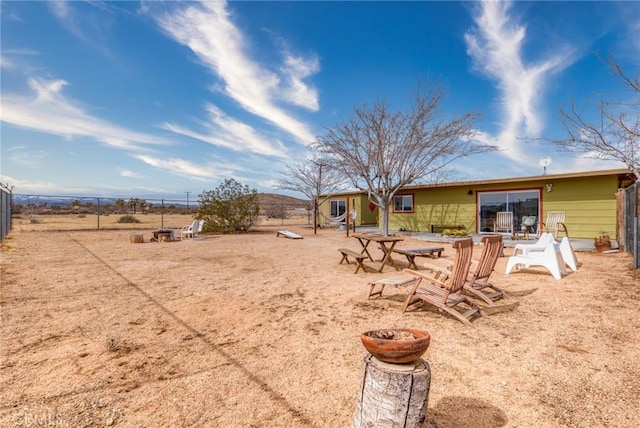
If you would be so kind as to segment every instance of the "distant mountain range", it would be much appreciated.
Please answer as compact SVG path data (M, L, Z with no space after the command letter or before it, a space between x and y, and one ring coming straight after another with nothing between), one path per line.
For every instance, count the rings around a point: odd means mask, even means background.
M294 207L306 208L311 202L305 200L284 195L275 194L269 193L259 193L258 196L260 206L271 205L282 205Z
M70 207L75 200L79 200L83 204L98 204L98 198L101 205L112 205L116 199L122 199L126 202L131 198L104 197L55 196L39 195L29 195L13 194L13 203L23 205L34 204L38 206L45 204L49 206ZM306 200L284 195L269 193L259 193L258 198L260 206L275 205L282 205L295 208L306 208L308 204ZM165 206L172 205L179 207L187 207L187 200L176 200L164 199ZM140 198L156 206L161 206L163 199L151 199ZM189 201L189 206L197 206L197 200Z

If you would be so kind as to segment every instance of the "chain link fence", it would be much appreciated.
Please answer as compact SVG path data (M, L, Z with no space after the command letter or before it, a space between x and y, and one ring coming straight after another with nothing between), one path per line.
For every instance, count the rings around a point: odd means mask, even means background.
M634 269L638 269L640 265L639 259L640 251L640 186L637 182L625 189L624 194L624 247L626 251L633 253L633 263Z
M11 231L12 227L12 196L11 192L4 188L0 188L0 242L3 242L6 235Z
M197 201L174 199L151 199L83 196L64 196L13 194L13 212L6 214L7 222L13 221L14 229L22 231L47 231L98 230L140 230L179 229L191 223L199 206ZM304 203L292 203L260 202L260 214L254 226L304 226L312 224L312 211L309 205ZM5 213L3 212L3 238L4 234ZM7 205L11 206L10 195L7 199ZM3 191L3 210L5 198Z

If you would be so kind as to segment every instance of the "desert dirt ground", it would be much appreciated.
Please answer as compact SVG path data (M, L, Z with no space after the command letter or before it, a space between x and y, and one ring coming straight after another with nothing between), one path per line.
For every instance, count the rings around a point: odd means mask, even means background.
M367 299L369 281L386 276L403 275L387 265L383 273L354 273L354 265L340 264L339 246L358 249L358 242L341 230L286 227L305 237L297 241L275 236L279 226L262 226L252 233L239 235L205 235L201 239L163 243L148 242L152 232L141 228L145 243L130 243L131 230L89 230L35 231L19 227L6 238L1 250L0 426L85 426L350 427L366 352L360 341L361 332L381 328L403 327L427 330L432 342L424 357L432 372L426 427L640 427L640 276L632 270L630 254L578 253L579 270L558 281L539 269L504 274L507 257L500 258L492 280L510 295L485 317L474 320L471 328L426 306L402 313L403 292L390 288L381 298ZM424 246L426 242L407 237L398 247ZM453 249L446 243L442 259L453 259Z

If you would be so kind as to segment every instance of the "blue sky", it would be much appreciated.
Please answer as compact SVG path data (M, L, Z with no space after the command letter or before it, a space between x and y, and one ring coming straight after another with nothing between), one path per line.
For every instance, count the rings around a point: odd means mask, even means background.
M262 192L278 192L275 186L288 165L304 160L315 137L363 104L386 99L393 109L404 109L420 78L442 78L449 92L442 104L444 114L481 113L477 126L481 140L498 145L502 151L464 159L456 164L459 179L473 180L542 174L539 158L550 155L549 174L625 167L621 164L594 161L565 153L535 138L558 138L564 135L557 109L574 105L594 118L594 103L603 98L620 99L623 88L594 53L613 51L621 66L634 74L640 67L640 2L119 2L1 2L1 182L14 186L15 193L160 198L185 198L217 187L224 179L233 178Z

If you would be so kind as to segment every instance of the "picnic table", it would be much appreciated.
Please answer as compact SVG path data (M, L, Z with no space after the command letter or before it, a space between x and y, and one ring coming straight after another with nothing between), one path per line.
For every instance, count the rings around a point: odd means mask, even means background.
M352 235L352 236L358 240L362 247L361 254L366 254L369 259L373 262L374 260L368 250L368 247L371 242L376 242L384 254L381 265L377 272L382 272L384 266L388 263L394 267L396 270L400 270L395 264L391 255L397 243L403 240L403 238L398 236L386 236L381 234L367 233L357 233Z
M409 267L418 270L418 267L415 262L415 257L421 256L425 257L429 256L435 259L437 253L437 257L441 257L442 251L443 253L445 247L431 246L429 247L405 248L397 248L393 250L395 252L399 254L405 255L409 263Z

